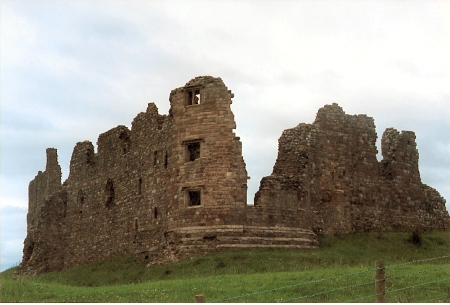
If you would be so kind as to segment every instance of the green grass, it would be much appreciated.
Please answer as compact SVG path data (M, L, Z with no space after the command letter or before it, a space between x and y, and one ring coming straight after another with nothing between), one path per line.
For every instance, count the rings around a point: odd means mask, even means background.
M205 294L207 302L219 301L240 302L342 302L354 300L358 302L374 302L374 263L378 260L385 260L387 277L395 277L387 280L388 302L449 302L450 257L403 265L409 262L450 255L450 232L422 232L422 242L420 246L409 241L410 233L380 233L351 234L320 238L320 249L310 250L265 249L249 251L230 251L205 255L166 266L146 268L148 261L135 259L131 254L106 259L100 262L71 268L63 271L44 274L31 278L11 280L15 267L1 273L1 302L193 302L195 294ZM350 273L359 273L351 276L342 276Z

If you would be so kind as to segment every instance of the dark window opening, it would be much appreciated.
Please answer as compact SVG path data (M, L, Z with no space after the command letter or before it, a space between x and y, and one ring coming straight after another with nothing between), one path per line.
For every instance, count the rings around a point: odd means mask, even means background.
M164 167L167 168L168 164L168 155L166 151L164 159Z
M187 91L187 100L186 104L189 105L196 105L200 104L201 97L200 93L200 89L195 89Z
M158 216L158 212L157 207L154 207L153 212L155 220Z
M200 157L200 142L195 142L187 144L187 161L193 161Z
M156 165L158 162L158 151L155 151L154 154L154 159L153 162L154 160L153 164Z
M80 189L77 196L77 200L79 207L79 212L81 213L83 212L83 208L85 201L84 192L81 190Z
M141 195L142 193L142 178L140 178L138 182L138 195Z
M189 206L200 206L201 204L201 192L199 191L188 191L188 194Z
M115 192L113 182L111 179L108 179L105 189L106 201L106 205L107 207L111 207L114 203L115 196Z

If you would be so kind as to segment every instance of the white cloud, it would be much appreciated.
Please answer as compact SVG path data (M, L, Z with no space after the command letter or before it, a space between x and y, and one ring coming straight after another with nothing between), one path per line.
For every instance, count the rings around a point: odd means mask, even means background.
M28 21L27 19L17 14L6 5L2 5L1 10L1 19L0 23L2 40L2 57L1 55L2 68L7 68L13 65L15 66L26 67L30 60L29 55L35 45L37 40L36 35L36 31Z
M8 206L11 207L15 207L23 209L27 209L28 208L28 204L27 200L24 200L22 195L22 198L15 197L11 198L5 197L2 196L2 200L1 202L0 209L4 208ZM1 186L4 187L4 185ZM23 191L21 190L20 190L21 192Z

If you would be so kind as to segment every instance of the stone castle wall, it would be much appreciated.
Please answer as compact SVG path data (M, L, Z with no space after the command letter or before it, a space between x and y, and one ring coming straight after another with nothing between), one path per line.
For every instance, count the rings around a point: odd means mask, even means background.
M164 264L184 257L230 248L280 247L299 248L313 248L318 246L317 234L331 234L357 231L427 229L448 230L450 222L444 199L433 189L421 183L414 133L387 129L382 138L383 161L376 161L376 134L373 119L363 115L355 116L346 115L336 103L320 109L314 124L302 124L284 131L279 141L279 154L271 176L263 178L253 206L247 205L247 173L242 155L242 144L233 131L236 127L231 107L233 95L220 78L198 77L170 93L170 115L160 115L155 105L150 103L146 111L137 115L130 128L119 126L99 135L96 153L93 144L87 141L77 143L73 151L68 179L62 184L56 149L47 149L47 169L39 174L29 184L29 209L27 217L27 236L24 243L24 256L17 273L30 275L94 261L116 254L133 253L153 264Z
M412 131L399 131L389 127L383 134L381 142L383 161L377 162L376 136L374 120L366 115L348 115L336 104L324 106L319 110L315 121L311 124L300 124L296 127L284 131L279 141L278 157L271 176L262 178L260 189L255 197L255 206L267 211L283 208L289 210L291 217L288 222L292 225L298 221L318 234L330 234L367 231L434 230L448 230L450 223L444 200L435 189L421 183L418 165L418 152L416 148L415 135ZM276 218L275 223L286 221L284 218ZM295 215L295 208L301 210L300 215ZM273 214L278 217L283 215Z

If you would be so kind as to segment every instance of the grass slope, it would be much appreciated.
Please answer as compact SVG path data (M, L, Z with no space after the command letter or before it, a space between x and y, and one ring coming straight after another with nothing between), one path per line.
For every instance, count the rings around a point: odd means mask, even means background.
M193 302L195 294L205 294L207 302L219 301L242 302L343 302L347 301L374 302L374 264L378 259L386 262L388 302L449 302L450 256L450 232L429 232L421 234L421 245L411 243L410 233L377 233L351 234L321 238L321 247L315 250L265 249L246 251L230 251L206 255L167 266L144 268L149 261L135 260L131 254L106 259L100 262L74 267L63 271L44 274L29 279L11 280L15 267L1 273L1 302ZM409 263L444 256L445 258ZM351 276L343 275L357 273Z

